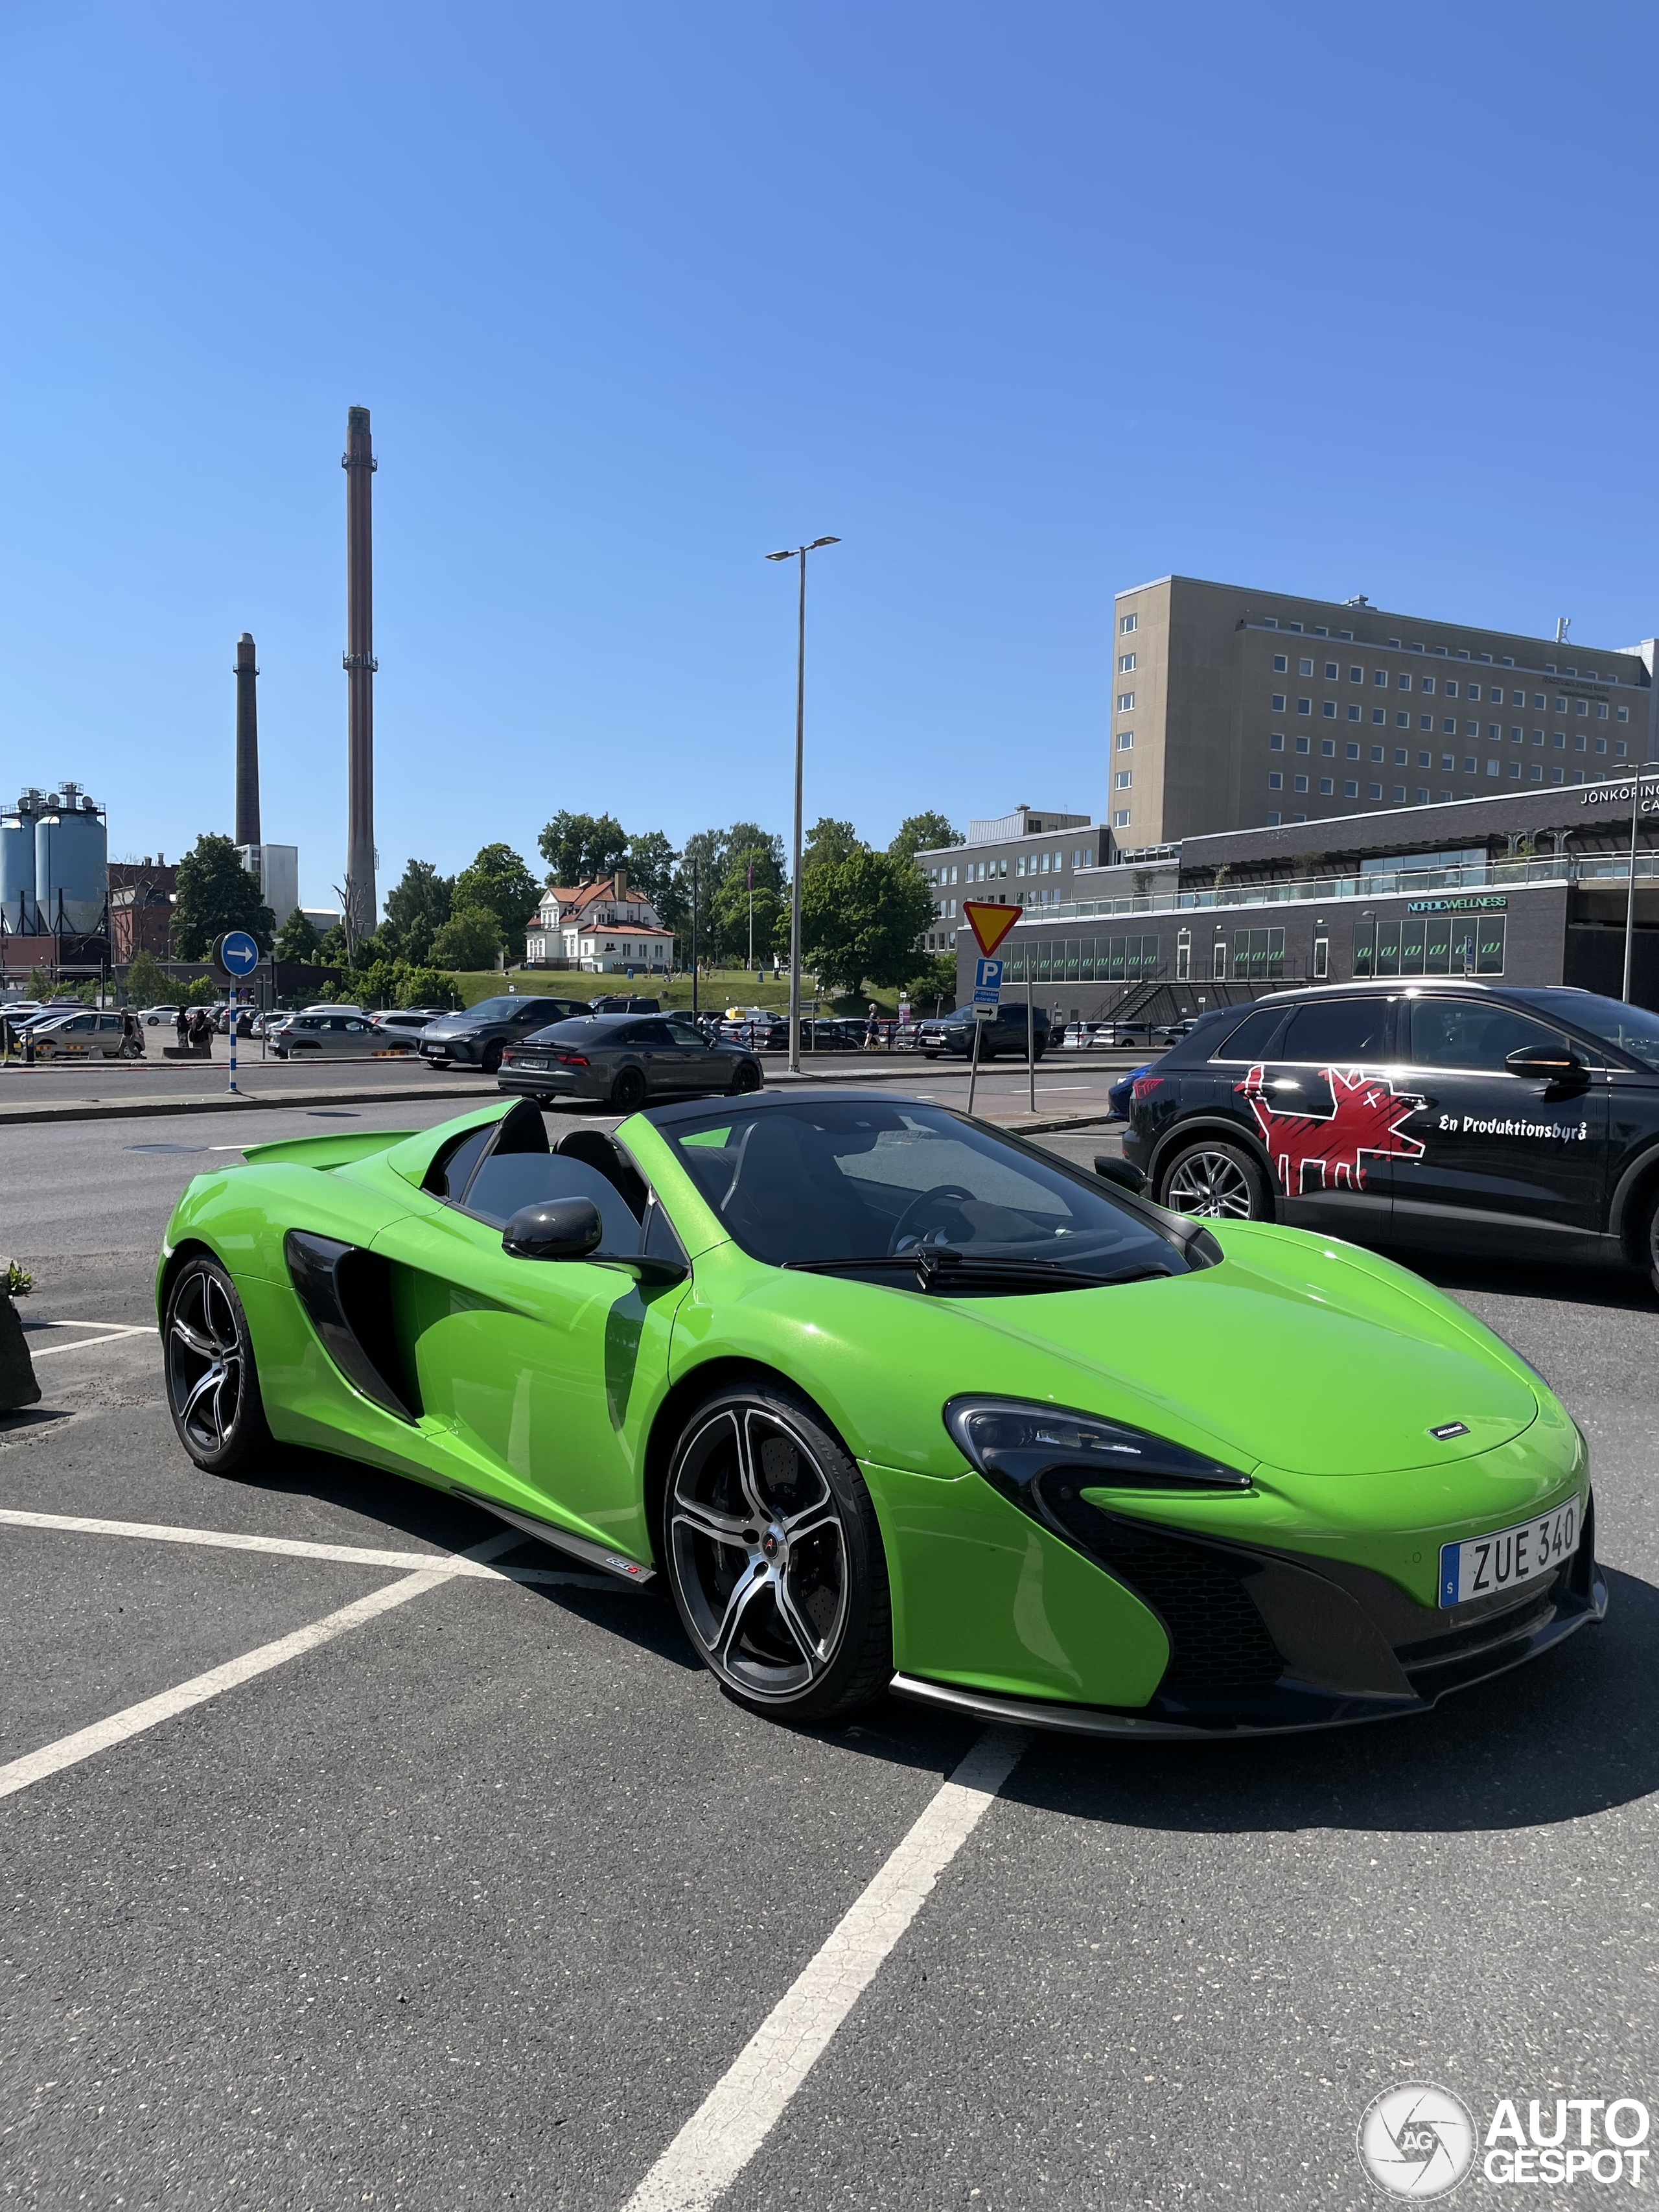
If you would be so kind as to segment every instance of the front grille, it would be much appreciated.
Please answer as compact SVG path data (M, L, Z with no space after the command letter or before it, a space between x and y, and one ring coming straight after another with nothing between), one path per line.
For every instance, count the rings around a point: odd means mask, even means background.
M1547 1620L1557 1603L1558 1569L1519 1604L1511 1603L1485 1613L1443 1635L1396 1645L1396 1656L1402 1666L1408 1668L1443 1663L1527 1633Z
M1186 1692L1267 1686L1284 1673L1284 1661L1249 1594L1243 1577L1246 1563L1236 1565L1231 1555L1101 1511L1085 1502L1069 1484L1044 1490L1044 1500L1080 1547L1158 1612L1169 1632L1173 1650L1160 1690Z

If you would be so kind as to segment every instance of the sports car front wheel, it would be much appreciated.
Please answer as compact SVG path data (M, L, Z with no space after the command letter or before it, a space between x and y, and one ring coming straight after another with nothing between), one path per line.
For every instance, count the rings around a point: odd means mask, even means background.
M246 1316L231 1278L216 1259L198 1255L180 1268L169 1290L164 1326L164 1361L169 1408L179 1438L195 1463L210 1473L228 1473L270 1443Z
M885 1685L892 1672L890 1593L879 1534L869 1494L854 1462L806 1401L779 1386L760 1382L714 1393L696 1409L682 1434L670 1468L664 1513L666 1576L683 1622L701 1657L734 1698L754 1710L796 1720L824 1722L863 1705Z

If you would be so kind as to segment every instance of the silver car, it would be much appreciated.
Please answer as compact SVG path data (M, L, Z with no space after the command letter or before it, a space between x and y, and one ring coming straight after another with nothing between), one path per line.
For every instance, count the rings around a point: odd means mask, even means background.
M33 1024L31 1034L38 1059L61 1057L121 1057L125 1053L125 1033L121 1014L114 1012L88 1012Z
M271 1048L278 1059L319 1057L362 1057L413 1051L413 1042L378 1030L362 1013L331 1009L326 1012L307 1012L296 1014L273 1040Z
M551 1024L504 1050L497 1076L498 1088L544 1101L560 1094L607 1103L623 1113L632 1113L653 1099L690 1092L714 1091L741 1094L761 1090L764 1079L760 1060L748 1048L722 1041L711 1043L688 1017L622 1014L573 1018Z

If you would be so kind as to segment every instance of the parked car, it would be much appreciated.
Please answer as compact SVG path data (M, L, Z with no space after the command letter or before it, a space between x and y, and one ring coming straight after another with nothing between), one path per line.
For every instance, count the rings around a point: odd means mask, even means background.
M317 1057L360 1057L413 1050L413 1041L391 1037L378 1030L362 1012L331 1008L325 1012L297 1013L285 1026L271 1047L278 1058Z
M487 999L462 1012L448 1012L429 1024L418 1034L417 1048L428 1066L441 1069L452 1065L495 1074L507 1046L522 1042L536 1030L560 1020L587 1018L591 1011L586 1002L561 997L508 994Z
M978 1054L982 1062L1001 1054L1024 1057L1028 1048L1026 1004L1022 1000L1000 1004L994 1021L984 1024ZM944 1018L921 1024L918 1048L930 1060L945 1054L964 1058L971 1056L974 1022L970 1009L963 1008ZM1036 1059L1041 1059L1051 1042L1050 1018L1045 1009L1035 1006L1030 1009L1031 1041Z
M1110 1048L1149 1046L1161 1040L1158 1027L1150 1021L1131 1019L1121 1021L1108 1019L1097 1026L1096 1043Z
M380 1033L392 1037L416 1038L447 1010L410 1008L380 1011L370 1017L371 1023Z
M1109 1110L1108 1119L1127 1119L1130 1110L1135 1084L1151 1073L1157 1062L1147 1062L1126 1073L1110 1085L1108 1091Z
M1566 986L1522 987L1427 976L1277 992L1267 1001L1210 1012L1134 1086L1123 1149L1159 1202L1185 1214L1282 1221L1346 1238L1541 1261L1596 1261L1640 1267L1659 1285L1659 1013Z
M1066 1025L1062 1040L1062 1049L1080 1050L1091 1048L1100 1042L1099 1025L1092 1023L1077 1022Z
M675 1016L602 1015L558 1021L504 1048L497 1075L498 1088L547 1103L558 1095L601 1100L629 1115L651 1100L681 1093L714 1091L738 1095L759 1090L764 1080L760 1063L752 1052L738 1044L708 1041L689 1019Z
M119 1012L85 1010L72 1015L60 1015L28 1025L38 1059L124 1056L126 1049L125 1024Z
M1155 1041L1167 1045L1180 1042L1194 1028L1200 1016L1194 1015L1183 1018L1170 1024L1160 1026L1154 1033Z
M594 998L586 1010L593 1014L631 1012L643 1014L655 1014L662 1011L659 998L629 994L611 994Z
M137 1018L145 1027L173 1026L181 1008L176 1004L160 1004L137 1010Z

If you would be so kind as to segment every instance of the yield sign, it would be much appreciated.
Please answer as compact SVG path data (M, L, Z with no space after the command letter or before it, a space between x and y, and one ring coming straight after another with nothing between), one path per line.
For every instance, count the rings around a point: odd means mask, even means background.
M961 911L972 930L982 956L990 957L1019 918L1021 909L1016 906L985 902L963 901Z

